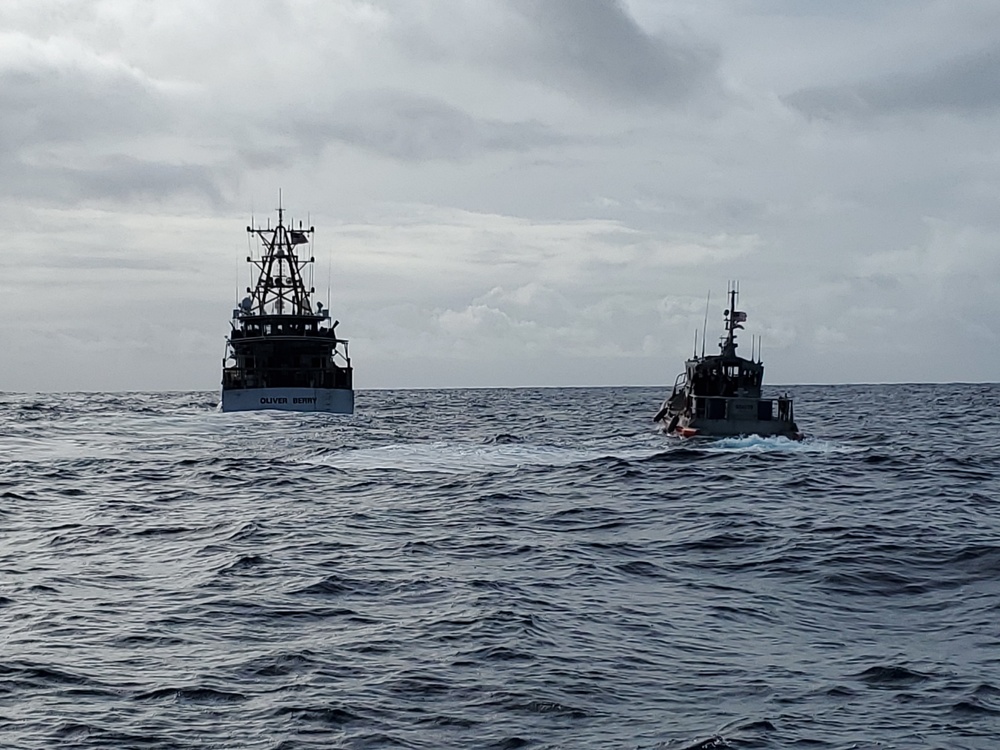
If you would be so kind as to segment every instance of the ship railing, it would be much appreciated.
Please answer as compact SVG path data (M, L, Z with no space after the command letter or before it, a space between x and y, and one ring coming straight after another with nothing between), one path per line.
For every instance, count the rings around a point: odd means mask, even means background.
M332 356L335 361L338 359L342 360L345 366L349 368L351 364L349 353L348 339L337 339L335 347L332 352Z
M353 372L351 367L336 367L330 368L271 367L246 369L235 367L228 367L223 370L223 386L228 389L233 388L296 387L323 388L353 388Z
M337 337L332 328L323 329L312 327L308 324L264 322L254 321L249 323L244 323L243 329L238 328L233 331L242 337L249 338L266 337L270 338L327 337L332 338L336 341L343 341Z

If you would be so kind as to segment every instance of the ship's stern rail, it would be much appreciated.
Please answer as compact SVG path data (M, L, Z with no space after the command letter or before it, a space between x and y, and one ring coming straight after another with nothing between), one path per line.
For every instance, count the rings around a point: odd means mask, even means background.
M325 337L314 335L293 336L285 335L260 335L248 336L233 330L228 342L232 356L237 358L283 350L288 353L294 352L297 356L306 357L321 356L330 360L335 366L351 368L348 340L333 336ZM308 362L303 362L303 366L308 366Z
M297 387L327 389L353 389L353 369L347 368L313 369L305 370L295 367L276 367L247 369L238 367L225 367L223 371L222 389L266 388L271 387Z

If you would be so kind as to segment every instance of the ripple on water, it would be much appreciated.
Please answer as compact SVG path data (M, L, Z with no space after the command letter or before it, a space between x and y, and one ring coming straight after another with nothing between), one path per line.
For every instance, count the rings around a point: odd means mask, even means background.
M793 387L807 439L678 440L649 429L663 392L644 388L359 392L356 416L218 413L217 394L5 394L3 444L8 460L0 474L0 746L29 750L57 747L219 748L619 748L709 750L725 748L992 749L1000 732L1000 689L995 678L1000 522L992 507L1000 491L998 385ZM982 416L972 433L926 430L928 408L963 402Z

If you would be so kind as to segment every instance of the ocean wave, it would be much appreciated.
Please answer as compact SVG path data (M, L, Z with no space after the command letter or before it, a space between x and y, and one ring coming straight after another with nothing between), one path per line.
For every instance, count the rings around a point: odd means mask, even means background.
M992 511L1000 470L993 448L1000 386L798 386L795 393L807 439L753 438L678 440L650 432L649 417L663 393L640 388L389 392L360 391L354 417L270 413L220 414L215 394L6 394L0 442L8 458L0 472L0 639L0 745L25 750L120 747L297 750L314 747L667 749L950 747L987 750L1000 732L1000 691L994 678L1000 523ZM929 405L958 402L973 404L983 416L969 433L927 431Z

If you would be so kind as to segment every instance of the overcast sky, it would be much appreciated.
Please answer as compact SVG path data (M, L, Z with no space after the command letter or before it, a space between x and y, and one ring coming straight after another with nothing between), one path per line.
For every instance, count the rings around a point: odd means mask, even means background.
M0 215L5 263L0 281L0 391L217 389L231 311L248 282L246 224L276 209L279 189L292 216L316 226L315 286L330 303L351 348L358 388L671 384L691 351L710 291L709 349L721 332L726 281L738 278L748 319L742 353L749 354L751 333L762 337L767 382L772 384L918 381L997 381L1000 370L1000 3L991 0L337 0L4 0L0 5Z

